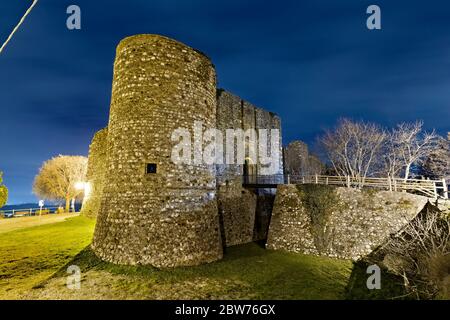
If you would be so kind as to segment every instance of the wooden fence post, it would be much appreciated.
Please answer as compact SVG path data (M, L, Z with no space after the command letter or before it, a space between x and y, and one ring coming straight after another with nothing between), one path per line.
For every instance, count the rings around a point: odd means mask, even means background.
M348 175L346 176L347 182L347 187L350 188L351 184L350 176Z
M290 176L288 173L287 178L287 184L290 184Z
M392 183L391 178L389 175L388 178L387 177L389 186L389 191L392 191Z
M443 187L443 192L444 192L443 194L445 199L449 199L448 187L445 179L442 179Z
M318 176L319 175L315 174L315 183L318 184Z
M328 179L329 179L327 175L326 180L326 185L328 185Z
M433 181L434 196L436 200L438 197L438 195L436 182Z

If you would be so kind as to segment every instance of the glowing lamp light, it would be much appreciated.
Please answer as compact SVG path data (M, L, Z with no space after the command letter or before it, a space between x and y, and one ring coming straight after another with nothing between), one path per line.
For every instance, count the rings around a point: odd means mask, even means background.
M85 189L86 183L84 182L76 182L75 185L75 189L79 190L83 190Z
M88 182L84 182L80 181L80 182L75 183L75 189L78 190L83 190L84 192L84 200L88 199L90 195L91 191L91 184Z
M91 191L91 185L88 181L87 183L86 181L84 189L85 199L89 198Z

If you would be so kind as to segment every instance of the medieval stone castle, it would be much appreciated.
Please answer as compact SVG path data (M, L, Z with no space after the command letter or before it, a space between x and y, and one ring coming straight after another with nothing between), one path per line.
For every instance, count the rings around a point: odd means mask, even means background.
M138 35L124 39L117 47L108 127L96 133L90 146L87 178L90 191L85 197L82 209L82 214L98 217L92 247L95 254L107 261L120 264L146 264L158 267L170 267L196 265L222 259L224 248L267 238L267 248L271 249L324 255L355 260L370 253L393 234L398 232L426 206L427 198L407 193L384 191L374 193L342 187L334 188L317 185L278 185L276 197L273 188L243 186L243 177L264 174L264 167L250 155L244 163L224 164L176 164L171 157L173 146L172 132L180 128L191 128L200 121L205 128L253 130L251 129L281 129L280 118L274 114L259 108L226 91L217 89L214 65L204 54L181 43L158 35ZM283 174L282 143L279 134L277 166L272 174ZM323 216L318 220L310 206L318 203Z
M117 47L108 127L96 133L91 144L89 154L88 175L91 191L83 205L82 213L97 217L97 224L92 247L96 254L107 261L123 264L149 264L160 267L192 265L219 260L222 256L224 247L253 241L267 236L268 222L273 195L270 190L253 191L242 188L242 174L247 170L256 175L262 169L255 159L248 159L248 164L217 165L213 166L204 164L186 165L174 164L171 160L171 133L179 127L192 128L195 121L201 121L206 128L231 129L281 129L280 117L255 106L230 93L216 88L216 75L214 66L204 54L177 41L156 35L138 35L124 39ZM281 150L277 172L282 173Z

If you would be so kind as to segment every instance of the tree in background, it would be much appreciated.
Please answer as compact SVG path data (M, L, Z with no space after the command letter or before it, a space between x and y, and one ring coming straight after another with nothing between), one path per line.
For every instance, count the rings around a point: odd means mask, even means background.
M382 153L381 162L376 164L379 167L380 175L384 177L386 176L391 179L399 176L403 168L403 163L401 157L400 152L397 148L396 139L396 132L393 130L386 132L387 136L383 144L381 152Z
M438 137L434 132L424 132L422 120L411 123L401 123L391 130L384 129L375 124L365 122L342 119L334 130L329 130L319 139L319 143L337 175L349 176L358 181L361 188L364 184L365 177L376 176L395 178L401 175L406 180L410 178L412 169L420 167L427 159L429 171L443 172L448 166L448 158L445 158L446 151L445 147L436 149Z
M398 125L396 129L394 129L391 136L393 152L397 154L402 166L404 179L407 180L410 176L412 165L420 166L423 162L436 147L437 136L434 131L432 132L427 132L423 131L423 121L417 121L414 123L402 123Z
M66 156L60 155L45 162L40 169L39 173L35 178L33 186L33 191L38 197L50 200L64 200L66 213L70 211L70 201L78 196L82 193L82 190L78 189L76 185L79 182L84 182L86 177L87 163L87 158L82 156Z
M319 142L336 173L341 176L349 176L358 182L359 187L363 186L366 177L376 175L378 166L382 157L382 149L387 137L387 133L382 128L375 124L361 121L354 121L347 119L340 119L334 130L327 130L323 136L319 138Z
M421 167L419 173L425 177L432 179L440 179L444 178L446 179L450 179L450 141L445 140L444 138L440 137L437 142L436 147L428 156Z
M0 208L4 206L6 204L8 197L8 190L6 186L2 184L3 180L3 177L2 179L3 174L4 173L0 171Z

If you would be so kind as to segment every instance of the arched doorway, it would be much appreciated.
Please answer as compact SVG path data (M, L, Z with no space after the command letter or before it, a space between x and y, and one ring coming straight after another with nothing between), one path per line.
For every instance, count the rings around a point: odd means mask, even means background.
M257 169L257 168L252 159L248 157L245 158L245 159L243 171L244 181L246 184L255 183L256 183Z

